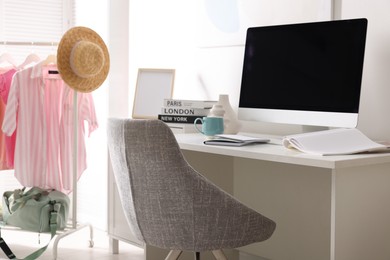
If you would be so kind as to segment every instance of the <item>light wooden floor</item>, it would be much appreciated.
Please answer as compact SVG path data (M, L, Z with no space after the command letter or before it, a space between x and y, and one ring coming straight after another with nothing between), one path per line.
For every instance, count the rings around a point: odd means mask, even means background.
M143 260L143 249L124 243L120 243L119 254L114 255L109 252L108 237L106 233L95 229L93 230L94 236L94 248L89 248L89 228L84 228L60 240L58 246L58 253L57 260L122 260ZM41 234L41 245L38 244L38 234L36 233L26 232L14 230L7 230L1 229L1 235L13 251L18 258L23 258L37 249L47 244L50 236L46 234ZM47 250L39 259L46 260L52 260L53 256L52 252L53 238ZM0 254L0 259L7 259L2 251Z

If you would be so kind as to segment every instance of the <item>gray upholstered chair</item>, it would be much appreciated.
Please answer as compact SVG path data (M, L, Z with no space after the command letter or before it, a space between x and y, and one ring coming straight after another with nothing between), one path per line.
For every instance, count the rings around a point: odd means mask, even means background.
M130 226L137 238L149 245L171 250L166 259L178 259L182 251L191 251L196 252L211 251L217 259L227 259L220 249L234 248L265 240L271 237L277 225L271 220L244 205L209 181L190 166L184 158L173 134L166 124L158 120L109 119L108 124L108 147L115 177L125 215ZM195 256L199 260L199 252Z

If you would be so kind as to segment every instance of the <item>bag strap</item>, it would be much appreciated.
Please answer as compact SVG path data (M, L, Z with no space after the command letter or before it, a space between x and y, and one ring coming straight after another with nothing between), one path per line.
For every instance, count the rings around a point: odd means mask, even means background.
M57 217L61 207L61 203L57 203L56 201L50 201L50 205L52 206L52 209L50 213L50 218L49 222L50 228L51 237L48 243L43 247L35 251L29 255L22 259L17 259L16 257L6 243L3 238L0 237L0 244L1 248L7 256L9 259L24 260L34 260L36 259L43 254L49 245L51 241L56 234L58 226L57 225Z
M15 255L13 253L2 237L0 235L0 246L3 251L9 259L16 259Z

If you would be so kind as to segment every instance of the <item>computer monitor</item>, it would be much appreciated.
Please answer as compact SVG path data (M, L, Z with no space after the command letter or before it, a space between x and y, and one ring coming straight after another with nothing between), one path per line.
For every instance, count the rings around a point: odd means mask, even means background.
M247 32L238 113L239 120L258 121L314 126L337 127L355 127L358 121L358 117L367 25L367 18L354 19L258 27L249 28Z

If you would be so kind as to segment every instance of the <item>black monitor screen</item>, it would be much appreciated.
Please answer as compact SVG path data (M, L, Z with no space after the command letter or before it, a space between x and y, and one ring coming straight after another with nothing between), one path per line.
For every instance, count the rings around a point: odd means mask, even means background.
M272 26L249 28L247 32L239 107L256 108L337 112L354 113L358 112L359 106L367 23L366 19L344 20Z

